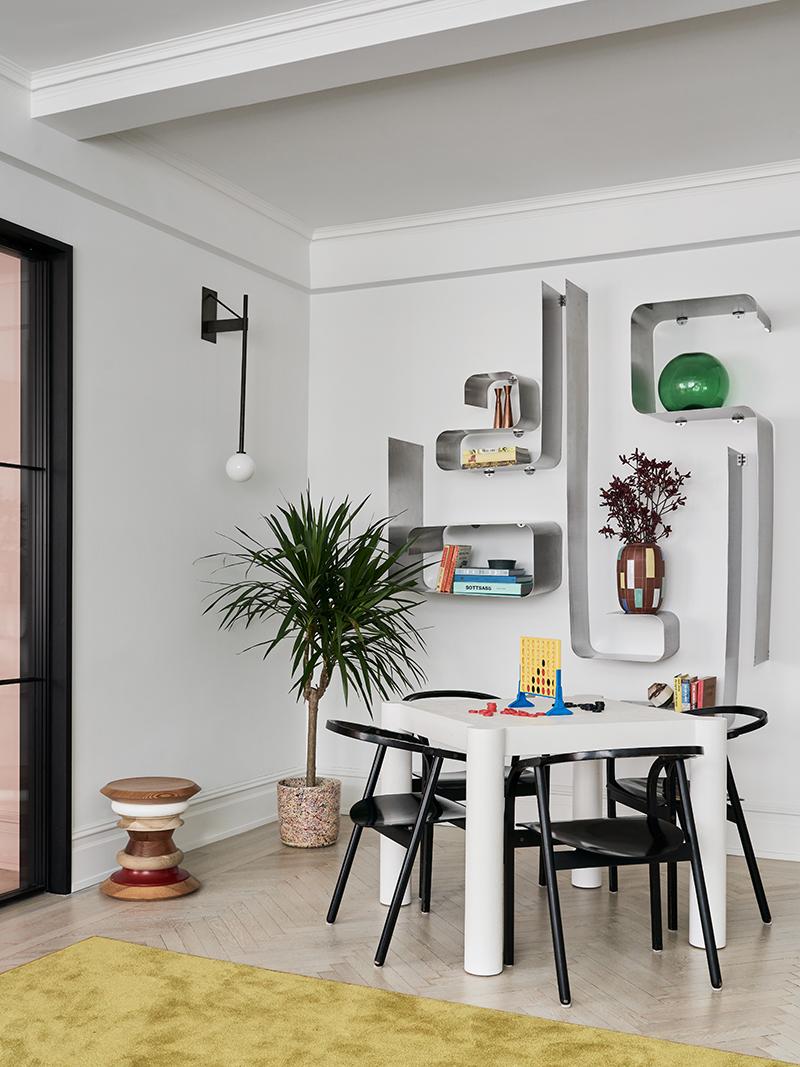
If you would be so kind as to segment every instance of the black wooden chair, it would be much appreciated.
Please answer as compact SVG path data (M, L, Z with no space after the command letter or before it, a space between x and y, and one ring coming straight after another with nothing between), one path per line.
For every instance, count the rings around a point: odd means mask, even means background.
M444 771L440 776L437 790L438 794L456 802L464 802L466 798L466 771ZM514 793L510 795L506 787L506 823L510 815L513 826L516 799L523 797L531 797L536 795L535 775L531 770L514 777ZM408 694L403 698L406 703L420 700L453 697L465 698L481 701L499 700L496 696L480 692L459 690L435 690ZM429 893L432 877L433 842L427 840L427 834L423 849L423 862L420 869L420 897L423 897L423 887L427 884ZM423 773L412 775L412 788L415 793L421 793L424 780ZM540 864L539 882L544 887L544 868ZM506 783L510 772L510 766L506 771ZM514 757L511 762L512 767L518 758Z
M766 924L771 924L771 914L732 769L728 759L727 768L727 820L736 825L762 921ZM611 759L607 765L607 807L609 817L615 817L617 804L642 812L646 810L646 778L617 778L615 763ZM760 729L768 723L766 710L747 706L719 706L712 708L689 711L682 713L700 716L727 716L729 723L726 737L731 740ZM659 780L659 816L674 823L679 811L680 802L674 778L667 776ZM677 867L669 863L667 875L667 924L669 930L678 930L678 916ZM609 873L609 890L614 892L618 891L618 876L616 868L612 867Z
M506 831L505 899L507 916L513 916L514 899L513 858L516 848L540 846L544 866L559 995L562 1004L569 1006L571 1000L557 881L557 870L648 864L650 880L652 948L662 949L660 863L690 861L692 870L712 987L720 989L722 981L684 761L702 753L701 747L648 748L583 752L520 760L511 770L508 788L513 789L513 777L532 767L536 777L539 814L539 824L523 824ZM551 765L586 760L610 760L631 757L649 757L655 759L646 780L646 816L621 819L609 818L588 819L551 823L549 808L549 787L544 773ZM679 815L681 826L660 817L659 777L663 768L674 774L680 802ZM568 846L570 851L555 851L555 845ZM513 924L510 949L513 960Z
M441 773L437 793L455 801L463 802L466 798L466 771L455 771ZM456 690L436 690L408 694L402 699L406 702L449 697L458 697L484 701L499 700L496 696L480 692ZM535 781L533 772L519 776L516 797L535 796ZM423 776L416 773L412 778L412 788L416 793L422 789Z
M444 759L465 761L464 753L433 747L422 737L355 723L329 720L325 726L333 732L375 745L376 751L363 796L351 809L350 817L354 825L327 915L328 925L335 922L363 830L367 826L404 847L406 852L381 935L375 958L376 967L384 964L417 853L423 845L429 852L432 848L432 827L447 822L464 830L466 810L463 806L437 794L437 786ZM422 755L425 769L421 793L374 795L387 747ZM422 857L421 911L430 910L430 882L431 860L429 855Z

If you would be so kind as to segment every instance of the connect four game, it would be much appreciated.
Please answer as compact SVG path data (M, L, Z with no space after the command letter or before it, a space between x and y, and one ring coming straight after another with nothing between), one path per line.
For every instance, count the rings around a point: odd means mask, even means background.
M523 636L520 640L520 688L525 692L537 695L551 697L555 695L556 681L556 670L561 668L561 639L530 637Z

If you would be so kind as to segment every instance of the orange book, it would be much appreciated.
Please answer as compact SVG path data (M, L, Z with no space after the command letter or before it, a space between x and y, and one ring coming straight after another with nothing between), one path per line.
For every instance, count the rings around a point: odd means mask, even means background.
M445 545L442 551L442 555L439 569L435 588L438 593L444 590L444 581L449 554L450 546Z
M472 546L458 545L447 546L448 553L444 568L444 572L442 582L441 592L452 593L454 580L455 570L468 562Z

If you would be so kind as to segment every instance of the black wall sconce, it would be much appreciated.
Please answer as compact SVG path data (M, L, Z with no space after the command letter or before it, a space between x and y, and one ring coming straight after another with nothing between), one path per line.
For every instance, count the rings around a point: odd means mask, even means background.
M216 291L203 286L202 291L201 333L202 339L216 344L217 334L231 332L242 332L240 392L239 438L237 451L228 459L225 469L228 477L235 481L247 481L255 472L255 463L245 450L246 379L247 375L248 295L244 294L241 317L219 298ZM222 307L235 317L223 319L218 318L218 307Z

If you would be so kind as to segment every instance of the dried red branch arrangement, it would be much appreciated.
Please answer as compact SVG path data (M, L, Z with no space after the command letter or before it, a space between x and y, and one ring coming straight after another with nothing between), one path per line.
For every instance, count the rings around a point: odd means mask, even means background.
M608 487L600 490L601 506L608 509L608 523L598 531L608 538L618 537L625 544L650 544L669 537L673 528L665 521L666 517L687 504L682 488L692 473L681 474L671 461L651 459L637 449L629 455L619 455L620 463L630 471L623 477L613 476Z

